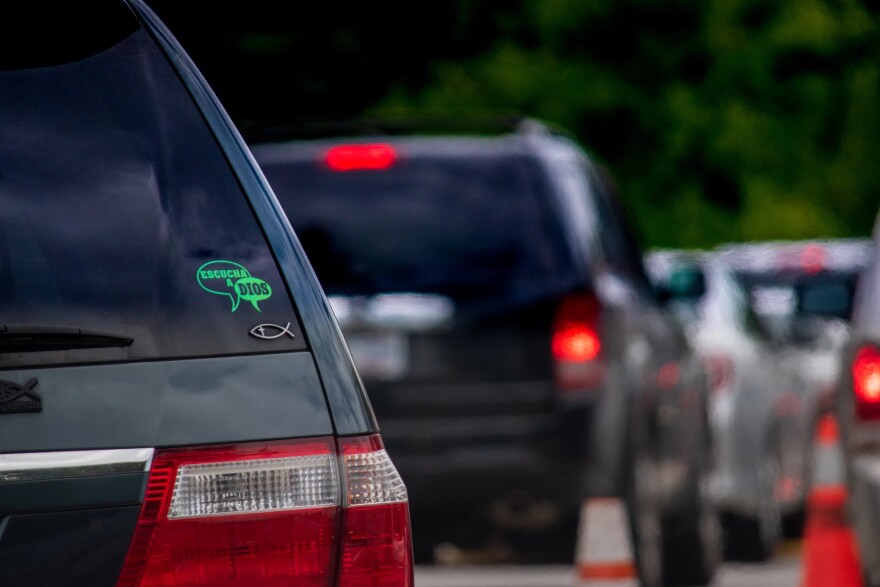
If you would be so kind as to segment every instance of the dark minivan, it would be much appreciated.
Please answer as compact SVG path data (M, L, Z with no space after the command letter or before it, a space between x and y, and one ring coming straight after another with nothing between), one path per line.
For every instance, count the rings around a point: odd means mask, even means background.
M383 447L374 417L329 306L283 214L242 141L201 76L155 15L140 0L96 0L85 3L41 2L4 19L0 28L0 583L3 587L266 586L413 585L407 491Z
M435 542L485 542L487 528L515 546L548 547L562 560L572 561L579 507L588 496L625 497L629 503L643 584L702 584L711 580L716 559L717 520L700 492L710 458L705 411L705 378L681 331L655 297L610 180L575 143L536 121L526 120L500 135L385 136L256 144L252 150L303 245L332 304L374 406L387 446L410 491L417 560L429 560Z

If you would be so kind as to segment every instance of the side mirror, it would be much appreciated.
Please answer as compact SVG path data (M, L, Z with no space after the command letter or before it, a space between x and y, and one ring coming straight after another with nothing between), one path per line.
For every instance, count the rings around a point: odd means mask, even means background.
M675 267L671 272L664 288L666 291L669 300L677 300L694 302L701 299L707 292L705 274L699 266L687 264Z

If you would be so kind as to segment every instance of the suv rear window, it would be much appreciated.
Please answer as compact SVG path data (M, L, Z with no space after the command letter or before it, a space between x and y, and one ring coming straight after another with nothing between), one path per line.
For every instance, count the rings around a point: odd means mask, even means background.
M805 315L831 317L849 320L858 273L831 272L812 276L806 275L745 273L743 279L749 289L756 308L760 313L782 314L790 318Z
M121 3L124 18L106 21L122 28L97 37L71 23L77 33L63 38L106 39L111 45L91 48L87 57L82 45L71 44L69 55L56 48L32 62L24 58L5 62L0 74L0 367L209 356L305 348L286 286L246 199L207 126L164 55ZM19 351L9 340L9 333L34 327L49 329L102 331L134 340L130 346L115 348L84 348ZM265 323L288 326L295 339L284 333L270 344L249 335L251 329Z
M544 288L560 275L559 269L565 264L563 233L552 215L549 201L540 197L537 162L527 156L482 154L472 157L441 155L408 156L401 152L399 161L388 169L339 172L328 169L317 159L279 162L275 159L260 161L327 293L353 295L383 292L434 292L462 299L525 287Z

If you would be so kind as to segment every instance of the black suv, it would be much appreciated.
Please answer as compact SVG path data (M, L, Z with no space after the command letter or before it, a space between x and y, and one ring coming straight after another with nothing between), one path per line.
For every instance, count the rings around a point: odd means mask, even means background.
M608 175L598 168L576 143L534 120L523 120L512 131L493 136L378 136L253 144L253 152L300 239L330 300L372 401L389 450L410 491L417 558L429 557L433 542L480 538L475 530L493 527L511 541L542 535L564 560L572 560L579 506L587 496L619 496L628 498L644 584L683 584L706 583L714 573L717 533L705 532L716 518L702 499L700 480L709 462L705 408L705 379L681 332L655 297ZM549 539L564 533L568 549Z
M0 583L4 587L60 587L413 585L407 492L382 446L373 415L330 309L289 226L243 142L191 62L151 11L138 0L28 3L6 14L0 26Z

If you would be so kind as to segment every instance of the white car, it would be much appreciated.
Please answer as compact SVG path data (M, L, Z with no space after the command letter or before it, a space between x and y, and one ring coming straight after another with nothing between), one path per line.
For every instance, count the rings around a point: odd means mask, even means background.
M809 476L809 442L815 410L815 401L798 373L798 358L793 349L779 343L753 311L746 291L732 270L711 255L668 251L649 255L647 265L669 302L669 306L685 324L692 345L704 360L710 387L709 406L716 460L710 492L722 513L729 553L735 558L757 560L769 559L781 533L795 534L800 531Z

